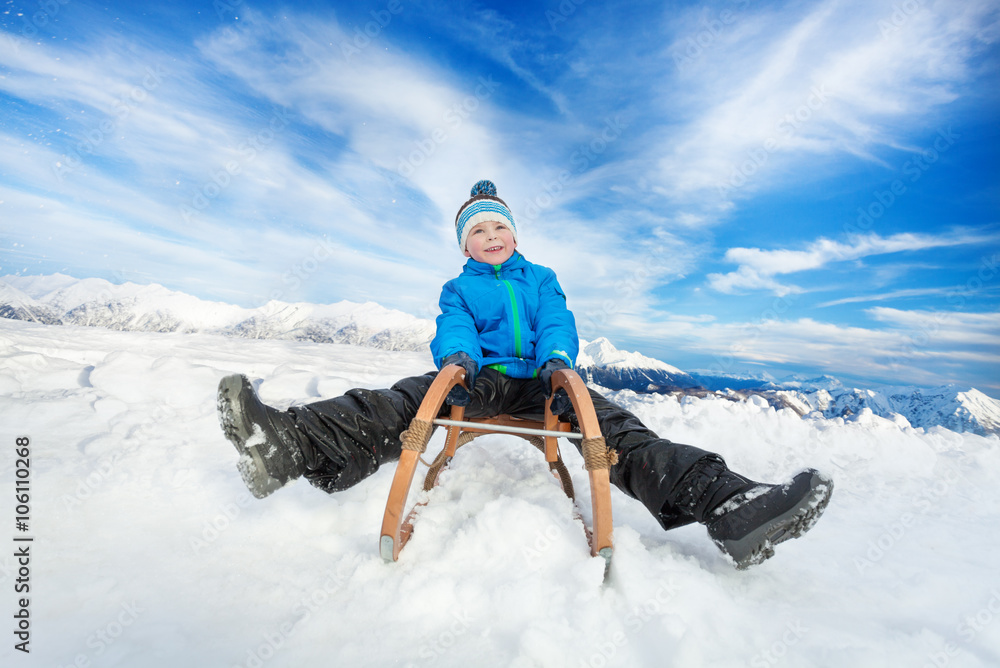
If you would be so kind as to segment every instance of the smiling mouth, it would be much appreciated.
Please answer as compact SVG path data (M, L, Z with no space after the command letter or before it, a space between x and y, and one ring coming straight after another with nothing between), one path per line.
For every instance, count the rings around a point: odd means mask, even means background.
M485 249L485 252L495 252L503 250L504 246L494 246Z

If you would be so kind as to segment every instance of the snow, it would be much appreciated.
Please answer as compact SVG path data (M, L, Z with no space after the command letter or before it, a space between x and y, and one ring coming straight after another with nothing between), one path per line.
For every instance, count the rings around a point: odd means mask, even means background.
M609 393L664 437L720 452L733 468L759 481L781 482L806 465L831 474L837 486L827 513L807 536L778 546L776 557L743 573L732 569L698 525L664 532L640 504L613 490L615 552L609 581L602 584L602 562L590 556L580 522L536 451L518 438L488 435L463 448L434 490L398 563L385 565L378 555L378 533L393 471L389 465L355 488L329 496L299 480L261 501L250 497L237 470L237 453L223 436L216 417L215 387L223 375L239 371L258 381L262 398L278 407L334 396L353 386L380 387L433 367L427 353L300 341L248 340L209 334L134 332L0 320L0 421L4 426L3 485L13 490L15 436L31 437L31 655L14 651L10 635L0 651L2 665L45 666L608 666L996 666L1000 661L1000 580L996 570L1000 439L891 421L864 409L848 418L801 417L756 401ZM574 448L562 445L584 518L590 518L587 478ZM17 571L10 542L0 557L0 584L10 602ZM6 526L14 527L14 502L10 493L0 507Z

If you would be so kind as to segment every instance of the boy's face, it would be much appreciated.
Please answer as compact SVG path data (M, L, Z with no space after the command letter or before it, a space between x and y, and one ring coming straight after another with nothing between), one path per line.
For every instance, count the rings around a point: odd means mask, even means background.
M470 232L467 241L465 255L479 262L494 265L501 264L511 257L516 247L512 232L507 226L499 222L487 221L476 225Z

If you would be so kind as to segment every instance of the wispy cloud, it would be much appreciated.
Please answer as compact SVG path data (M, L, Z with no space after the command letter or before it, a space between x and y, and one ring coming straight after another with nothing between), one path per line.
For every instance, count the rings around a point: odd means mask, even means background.
M879 294L861 295L842 298L817 304L817 308L824 308L848 304L896 300L915 297L936 296L945 296L954 291L954 288L918 288L916 289L905 289Z
M901 11L897 2L864 3L829 0L819 4L760 9L745 2L726 8L728 21L724 22L722 12L693 12L676 24L677 38L668 51L678 64L680 78L689 86L690 122L666 136L660 150L658 186L674 198L691 204L708 198L713 206L723 206L786 180L802 181L829 169L830 157L848 156L877 161L880 147L906 148L908 128L926 125L929 116L955 99L970 75L971 53L990 44L997 20L993 2L914 2L912 12ZM830 156L821 164L816 156Z
M725 255L725 260L741 265L736 271L725 274L708 274L709 285L720 292L731 294L746 290L768 290L780 296L802 291L799 287L783 285L774 280L774 276L819 269L830 263L861 259L865 257L907 251L915 251L946 247L990 243L1000 239L997 235L988 235L960 231L946 235L931 235L911 233L903 233L885 237L874 234L854 236L847 243L824 239L817 240L809 244L805 250L764 250L757 248L730 248Z

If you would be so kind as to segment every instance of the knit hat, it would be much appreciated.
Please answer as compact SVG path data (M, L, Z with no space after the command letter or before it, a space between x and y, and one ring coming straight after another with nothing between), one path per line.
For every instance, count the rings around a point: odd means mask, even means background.
M456 216L456 233L460 249L465 252L469 232L479 223L493 221L499 222L510 228L515 244L517 240L517 231L511 211L504 201L497 196L495 184L488 180L480 180L471 188L471 198L462 205Z

